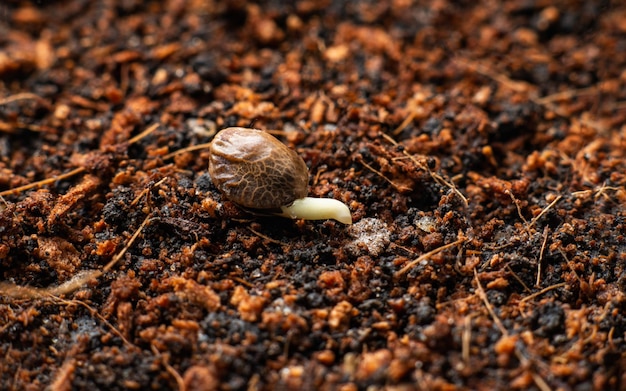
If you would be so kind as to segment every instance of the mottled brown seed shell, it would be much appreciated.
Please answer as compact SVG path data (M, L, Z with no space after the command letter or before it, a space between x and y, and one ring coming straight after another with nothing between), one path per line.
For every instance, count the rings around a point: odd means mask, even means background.
M308 191L308 169L302 158L270 134L260 130L237 127L222 129L214 138L210 148L209 173L214 184L227 198L244 207L259 209L268 209L279 208L307 195Z

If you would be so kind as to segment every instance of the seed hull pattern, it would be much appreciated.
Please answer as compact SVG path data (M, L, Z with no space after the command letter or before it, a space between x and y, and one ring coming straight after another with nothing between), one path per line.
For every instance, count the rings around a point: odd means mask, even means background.
M303 160L293 151L269 134L259 130L242 128L229 128L218 133L212 143L209 170L212 179L217 188L231 200L244 207L258 209L266 209L279 208L307 195L308 175L308 169Z

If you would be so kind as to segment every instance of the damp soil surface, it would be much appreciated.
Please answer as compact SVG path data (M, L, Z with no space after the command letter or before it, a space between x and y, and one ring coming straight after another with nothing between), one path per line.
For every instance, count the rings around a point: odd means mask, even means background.
M626 389L626 5L619 0L499 1L272 1L257 3L233 0L105 1L7 1L0 3L0 388L9 390L53 389L318 390L613 390ZM208 176L209 143L217 130L232 126L253 127L270 132L301 155L310 171L309 196L335 198L349 205L355 223L349 226L333 221L303 221L251 214L221 195Z

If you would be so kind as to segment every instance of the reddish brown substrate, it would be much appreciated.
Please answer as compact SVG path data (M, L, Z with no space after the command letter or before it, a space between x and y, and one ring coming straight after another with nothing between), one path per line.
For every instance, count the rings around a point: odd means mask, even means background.
M464 389L597 390L626 389L626 6L620 1L437 1L345 2L315 1L252 3L228 1L51 1L30 3L10 0L0 3L0 192L6 191L0 205L0 389L124 389L251 390ZM356 225L347 227L333 221L308 222L250 215L222 197L207 176L207 149L168 156L179 149L209 142L215 131L228 126L252 126L272 132L303 157L311 173L310 196L339 198L351 208ZM14 194L7 191L70 172L74 175ZM155 123L159 127L144 138L132 139Z

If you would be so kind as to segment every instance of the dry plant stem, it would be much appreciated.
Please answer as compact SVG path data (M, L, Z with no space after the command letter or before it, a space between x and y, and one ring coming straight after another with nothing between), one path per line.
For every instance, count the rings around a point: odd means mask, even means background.
M532 372L531 375L533 379L533 380L537 386L541 391L550 391L552 390L545 380L540 376L536 373Z
M63 180L86 171L85 167L80 167L71 171L51 178L47 178L43 180L31 183L30 184L7 190L0 192L0 197L5 196L12 195L16 195L24 191L29 190L33 188L42 187L49 184L53 183L57 181ZM150 126L144 131L138 135L132 138L128 141L128 145L134 144L136 142L140 140L148 135L158 128L159 124L157 123Z
M395 136L399 135L408 125L412 122L416 115L416 111L414 110L409 113L409 114L403 121L392 133Z
M559 92L536 99L535 102L539 104L543 105L554 102L560 100L565 100L570 99L584 95L601 93L603 87L617 80L611 79L601 81L591 86L578 89L572 89Z
M162 353L157 349L155 345L151 344L151 349L155 356L159 357L166 370L175 380L177 384L178 390L184 390L188 389L185 386L184 381L182 377L169 363L169 353Z
M422 255L416 259L410 262L401 269L395 273L394 272L394 277L397 278L401 277L404 274L420 262L438 253L447 249L463 243L467 239L463 237L456 241L440 247Z
M593 194L594 201L601 197L603 197L607 200L615 202L607 193L606 195L606 190L616 191L623 190L618 187L607 186L605 181L599 188L597 187L592 190L584 190L573 192L572 191L571 195L577 197L581 197L585 196L589 194Z
M26 286L22 286L6 282L0 282L0 293L2 297L8 297L16 299L38 299L58 296L68 294L81 288L91 280L97 279L112 268L124 255L145 227L151 221L150 217L146 217L140 226L135 232L126 245L102 270L87 270L79 272L71 279L60 285L46 288L37 288Z
M541 275L542 269L542 265L544 253L548 238L549 228L547 225L544 229L544 238L540 251L540 256L539 256L537 272L536 287L540 286Z
M477 287L477 293L484 304L491 317L503 336L508 337L510 334L501 321L495 312L479 280L477 271L475 268L474 271L475 280ZM537 373L534 372L530 374L538 388L543 391L550 391L551 389L543 378ZM515 354L524 366L530 360L524 356L516 346L515 350Z
M551 290L557 289L568 285L567 284L566 282L562 282L545 288L521 299L520 302L521 303L531 300L534 298L539 296Z
M53 377L53 379L49 387L49 390L54 391L58 391L63 390L70 389L72 380L76 367L76 359L72 358L67 358L62 365L56 372Z
M250 227L247 228L252 232L252 233L269 242L272 243L280 245L284 247L288 246L288 244L272 238L257 231Z
M317 185L319 182L319 180L320 176L328 169L325 167L320 167L317 171L314 177L312 182L313 186Z
M125 246L110 262L103 267L101 274L107 272L115 266L122 258L126 252L132 245L137 238L145 227L152 220L149 215L143 221L138 229L134 233Z
M163 160L167 160L173 158L173 157L183 153L190 152L203 149L208 149L212 143L208 143L200 144L180 149L170 153L163 156Z
M506 191L505 189L505 194L508 194L514 203L517 209L518 214L520 218L524 223L526 226L528 223L528 222L524 217L522 213L520 203L518 199L513 195L511 191L507 189Z
M448 181L442 176L431 171L428 167L424 165L416 159L413 155L409 154L406 150L402 150L403 154L415 164L419 168L423 170L428 172L432 179L441 185L447 187L453 191L463 202L466 208L468 207L468 203L467 199L453 183ZM395 146L400 145L397 141L387 134L382 133L382 137Z
M231 277L232 280L241 284L249 288L253 288L255 285L249 281L246 280L240 277L238 277L234 276L236 277Z
M36 100L42 103L48 107L51 105L43 98L35 94L26 92L24 93L20 93L13 95L0 99L0 106L13 102L23 100Z
M526 228L528 231L544 214L558 202L562 197L561 195L558 195L555 199L540 212L537 216L532 219Z
M517 92L530 92L538 88L534 85L526 82L514 80L503 74L497 72L484 65L460 58L456 58L455 61L473 71ZM597 94L601 94L600 86L608 81L603 81L594 86L577 90L573 90L561 92L543 97L536 97L536 94L529 94L529 100L534 103L543 107L561 117L567 119L572 119L571 114L563 110L553 102L561 98L573 98L577 96L586 94L595 89ZM582 123L604 134L608 130L596 121L586 120L581 120ZM619 109L621 104L626 102L611 105L610 108L615 109Z
M128 140L128 144L131 145L145 137L150 134L160 126L160 124L158 123L154 123L144 130L144 131Z
M139 195L135 197L135 199L131 202L130 206L133 207L137 205L143 197L147 195L151 190L165 182L168 178L167 176L160 180L149 187L142 190ZM149 208L150 206L149 197L148 199L147 197L147 201Z
M126 96L128 91L130 77L129 73L130 67L128 63L122 63L120 66L120 89L123 93L123 96Z
M51 132L55 129L47 126L42 126L30 124L19 122L9 123L0 121L0 132L8 133L9 134L16 134L18 129L24 129L28 130L32 132Z
M613 342L614 336L615 328L613 325L609 331L609 332L607 335L607 339L609 343L611 349L616 349L614 341Z
M478 273L476 269L474 269L474 273L475 281L477 285L477 293L480 298L483 302L494 322L500 331L502 335L507 336L509 335L508 330L504 326L498 316L496 315L490 302L489 302L485 292L480 282L478 277Z
M434 173L429 170L429 173L433 179L437 181L439 183L449 188L463 201L464 205L467 209L468 203L467 199L454 184L448 181L442 176L438 174Z
M0 292L3 297L9 297L19 299L36 299L63 295L74 291L85 285L87 282L100 276L101 272L97 270L87 270L78 273L69 280L57 286L46 288L38 288L26 286L22 286L6 282L0 282Z
M72 95L69 99L71 103L84 108L88 108L97 111L102 112L106 112L109 108L108 104L101 102L96 102L87 98L82 97L77 95Z
M453 60L454 61L471 70L483 76L487 77L512 90L518 92L525 92L537 87L529 83L522 81L516 81L501 73L495 71L484 65L477 62L458 57Z
M506 268L511 274L518 282L523 287L526 292L532 292L532 291L517 274L517 273L514 272L508 264L507 263Z
M407 247L392 242L391 244L389 245L402 250L409 254L413 255L414 257L416 254L416 253Z
M125 338L123 334L96 310L83 301L77 300L68 300L60 298L55 296L51 299L55 302L58 302L59 304L63 304L67 306L74 304L81 305L89 311L91 315L97 318L110 328L112 332L124 342L127 346L131 347L135 347L137 345L132 344L129 340Z
M361 159L358 159L359 163L363 164L364 166L382 178L394 187L396 190L401 191L412 191L412 189L408 187L400 185L395 184L392 180L388 178L383 174Z
M572 261L570 260L562 249L559 249L559 251L565 260L569 268L576 277L579 282L580 287L584 286L584 282L582 279L576 271L574 265L572 265Z
M54 183L54 182L66 179L73 176L85 171L85 167L79 167L69 172L59 175L55 177L49 178L26 185L0 192L0 196L16 195L24 191L29 190L33 188L42 187L48 184Z
M139 227L135 232L127 244L102 270L87 270L79 272L69 280L60 285L46 288L37 288L26 286L22 286L6 282L0 282L0 293L5 297L9 297L19 299L35 299L51 297L56 297L70 293L79 289L91 280L99 278L104 273L111 269L123 256L150 220L147 216ZM82 167L56 177L37 182L0 193L0 199L4 200L3 195L12 194L16 194L34 187L41 186L55 181L64 179L85 171ZM158 124L154 124L143 132L129 141L129 145L138 141L158 128ZM155 186L164 182L168 178L164 178L155 184Z
M464 322L462 336L462 358L466 365L470 365L470 359L471 337L471 319L472 315L471 314L464 317Z

